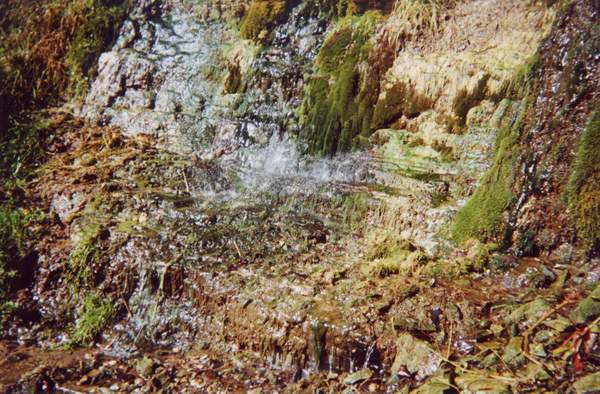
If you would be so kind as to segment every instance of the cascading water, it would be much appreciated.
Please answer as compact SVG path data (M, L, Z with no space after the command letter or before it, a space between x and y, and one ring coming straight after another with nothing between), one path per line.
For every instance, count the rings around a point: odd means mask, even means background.
M217 327L225 328L225 322L204 313L195 294L208 291L236 298L232 280L227 277L229 256L246 261L267 253L306 253L313 243L324 243L329 230L322 225L322 218L332 216L327 210L352 185L367 182L370 172L368 156L364 153L353 153L330 158L312 158L302 154L303 148L295 136L298 128L296 111L302 100L303 78L315 56L328 26L315 10L301 5L292 10L286 22L276 27L273 42L260 51L250 41L239 41L238 34L220 20L203 20L192 14L193 10L180 2L149 9L142 1L124 26L114 48L100 57L99 72L81 110L87 117L118 126L128 134L151 133L167 148L204 164L185 175L192 204L181 209L161 203L160 214L150 213L149 223L161 230L160 239L147 243L130 240L115 258L137 268L136 286L129 300L130 319L114 328L120 339L114 342L111 352L118 355L130 355L149 345L190 347L194 340L209 339ZM163 283L173 277L174 272L183 272L182 286L187 294L177 299L164 295ZM172 243L173 234L187 227L185 246ZM291 279L281 290L303 293L301 283ZM289 366L290 360L282 356L274 358ZM255 251L256 245L263 245L269 252ZM337 351L342 357L353 352ZM295 360L301 367L306 362ZM341 364L336 359L330 366Z

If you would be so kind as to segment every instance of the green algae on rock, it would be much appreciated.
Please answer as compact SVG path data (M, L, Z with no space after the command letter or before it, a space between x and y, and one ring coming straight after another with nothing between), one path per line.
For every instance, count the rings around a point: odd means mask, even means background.
M301 120L303 127L300 136L308 142L309 152L314 154L329 155L359 147L363 145L371 130L372 103L368 101L369 92L364 90L366 75L363 70L371 46L370 38L382 16L377 12L369 11L362 15L346 17L337 22L335 29L327 38L318 55L315 64L315 73L307 83L306 94L301 111Z
M270 30L279 20L284 14L288 5L289 1L285 0L253 0L250 4L240 25L240 34L242 38L258 41L265 39L268 35Z
M451 232L455 240L463 242L470 238L474 238L484 241L494 241L501 234L503 223L502 215L514 198L512 188L514 177L514 165L517 159L519 142L524 125L523 122L531 107L531 97L520 103L515 121L508 126L502 128L495 142L493 163L483 177L480 185L475 192L458 213Z
M567 193L570 206L574 213L576 225L579 235L592 245L600 240L600 158L598 154L600 147L600 107L598 104L580 138L571 176L569 180Z

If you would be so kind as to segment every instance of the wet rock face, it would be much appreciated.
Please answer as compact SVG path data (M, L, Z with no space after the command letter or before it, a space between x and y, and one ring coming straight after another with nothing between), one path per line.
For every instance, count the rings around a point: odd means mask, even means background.
M200 156L204 153L218 151L231 153L246 144L265 143L273 135L280 136L294 127L296 109L302 90L303 72L315 54L320 35L324 32L325 22L317 19L318 11L306 6L295 7L287 17L287 21L274 28L270 41L261 51L253 42L239 39L238 32L227 25L234 17L213 18L204 14L232 7L209 1L193 7L184 1L138 3L123 27L119 39L111 50L100 57L98 77L93 82L82 109L82 114L120 127L129 134L150 133L161 138L170 149L189 154L193 152Z
M513 187L515 199L511 209L508 224L514 227L512 241L515 249L524 248L539 253L552 253L553 258L560 259L559 249L564 250L565 245L572 243L588 249L596 242L577 229L578 210L574 195L581 191L572 191L574 174L577 170L577 151L584 142L583 137L598 106L600 82L598 27L599 8L597 2L575 1L569 4L556 22L552 32L539 48L539 67L533 78L532 102L525 128L518 147L520 158L515 168L516 178ZM584 215L593 216L593 210L588 210ZM590 204L597 207L598 201ZM529 242L521 242L529 237Z

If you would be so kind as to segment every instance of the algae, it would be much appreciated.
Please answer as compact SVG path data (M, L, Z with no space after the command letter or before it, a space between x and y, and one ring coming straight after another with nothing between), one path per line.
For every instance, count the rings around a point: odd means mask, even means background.
M595 110L591 116L586 127L581 135L573 167L567 188L567 194L570 207L573 213L576 226L579 236L589 243L594 244L600 240L600 175L600 158L597 153L600 148L600 106L597 105Z
M362 15L345 17L339 20L335 30L328 36L315 61L315 73L307 83L304 100L300 112L300 117L303 128L299 136L308 142L308 151L313 154L330 155L366 145L366 141L371 130L371 120L374 100L372 91L364 86L363 75L360 70L360 64L366 61L371 45L369 40L381 18L379 12L369 11Z
M90 293L85 296L79 317L71 334L70 343L71 346L85 346L89 345L93 342L106 326L109 321L113 316L115 312L115 307L109 300L105 299L100 295L96 293Z
M458 213L452 228L452 237L460 243L472 238L478 239L484 242L495 240L502 231L502 215L513 199L512 186L514 175L514 167L517 159L519 142L522 131L524 121L531 107L531 97L522 101L518 117L513 124L503 127L500 131L495 144L492 164L483 177L480 185L465 205Z
M267 37L269 32L284 14L288 5L289 1L285 0L253 0L243 18L240 27L240 34L242 38L256 41L260 41Z

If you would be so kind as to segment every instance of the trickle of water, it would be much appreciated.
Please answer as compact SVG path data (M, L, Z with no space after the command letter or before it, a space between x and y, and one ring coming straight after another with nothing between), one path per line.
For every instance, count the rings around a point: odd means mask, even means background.
M368 368L372 356L375 349L376 342L377 341L373 340L368 347L365 357L363 368Z

